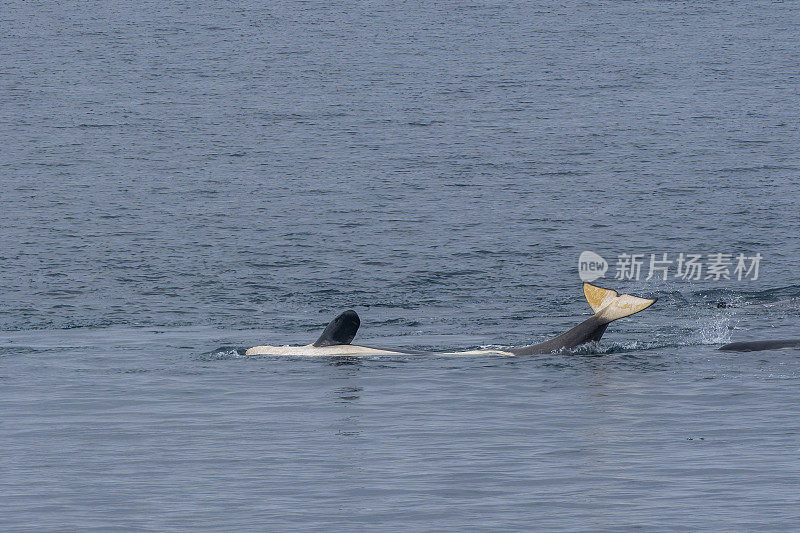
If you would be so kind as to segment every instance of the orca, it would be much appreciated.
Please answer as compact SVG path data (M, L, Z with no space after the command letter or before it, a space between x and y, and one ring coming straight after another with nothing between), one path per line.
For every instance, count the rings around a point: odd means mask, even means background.
M768 340L746 341L734 342L723 345L717 350L724 351L733 351L742 352L755 351L770 350L786 348L795 348L800 349L800 339L785 339L783 340Z
M576 326L562 334L544 342L521 347L498 350L477 350L457 352L443 352L450 354L472 354L495 353L505 355L522 355L545 354L574 348L587 343L599 341L605 332L608 324L618 319L635 314L651 306L657 299L642 298L626 294L620 295L615 291L584 283L583 288L584 294L594 314ZM304 346L257 346L247 349L244 355L325 356L353 356L395 354L420 354L428 352L421 352L376 348L351 344L360 325L360 319L355 311L348 309L332 320L314 343Z

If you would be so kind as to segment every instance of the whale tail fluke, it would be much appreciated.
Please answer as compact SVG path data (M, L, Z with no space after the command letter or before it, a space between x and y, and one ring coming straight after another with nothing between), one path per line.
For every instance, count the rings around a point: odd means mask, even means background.
M595 286L588 283L584 283L584 293L597 318L601 324L607 324L617 319L632 315L645 309L657 301L655 299L650 299L642 298L627 294L620 295L615 291Z
M592 310L596 312L605 304L609 303L614 298L618 296L617 292L611 289L607 289L592 285L589 283L584 283L583 288L585 296Z

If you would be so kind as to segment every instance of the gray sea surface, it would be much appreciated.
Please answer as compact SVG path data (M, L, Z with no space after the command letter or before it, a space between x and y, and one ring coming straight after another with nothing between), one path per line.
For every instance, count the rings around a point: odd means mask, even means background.
M0 531L798 531L800 519L800 350L719 353L726 341L800 337L800 5L796 2L605 1L556 3L468 1L104 2L11 0L0 5ZM600 285L660 300L645 312L613 323L599 344L567 352L524 357L436 355L445 351L518 346L543 340L590 316L578 275L578 255L586 249L605 257L611 267ZM342 358L244 356L249 345L309 344L335 314L352 307L362 318L356 342L435 353ZM675 260L681 254L762 255L758 279L718 279L646 278L651 254ZM614 279L620 254L642 254L640 279Z

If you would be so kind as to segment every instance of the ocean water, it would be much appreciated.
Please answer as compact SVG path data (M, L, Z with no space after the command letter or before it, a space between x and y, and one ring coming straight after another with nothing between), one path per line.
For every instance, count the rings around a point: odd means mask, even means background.
M715 349L730 340L800 338L800 151L800 6L793 2L680 2L666 1L393 3L373 1L177 2L10 1L0 5L0 528L4 531L797 531L800 527L800 352L794 349L730 354ZM610 263L599 285L660 299L651 309L613 324L600 344L565 353L525 357L438 355L434 352L516 346L547 339L589 316L578 276L578 255L588 249ZM352 307L363 319L357 342L435 353L358 358L246 357L249 345L310 343L333 316ZM758 277L723 279L646 278L650 254L762 255ZM640 279L615 279L622 253L644 256Z

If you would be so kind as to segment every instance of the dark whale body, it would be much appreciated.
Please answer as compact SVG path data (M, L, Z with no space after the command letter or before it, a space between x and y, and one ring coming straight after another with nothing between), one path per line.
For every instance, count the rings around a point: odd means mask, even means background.
M741 352L754 351L770 350L786 348L796 348L800 349L800 339L786 339L782 340L770 340L748 341L744 341L729 343L718 348L718 350L725 351L737 351Z
M599 341L606 330L609 322L604 322L594 315L586 320L564 333L554 338L544 342L519 348L513 348L506 350L515 355L523 355L544 354L574 348L586 343Z

